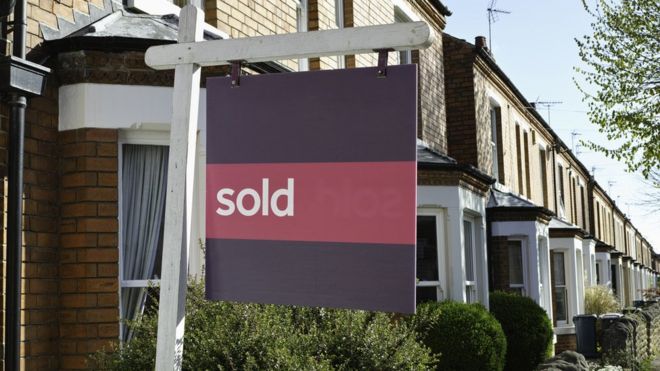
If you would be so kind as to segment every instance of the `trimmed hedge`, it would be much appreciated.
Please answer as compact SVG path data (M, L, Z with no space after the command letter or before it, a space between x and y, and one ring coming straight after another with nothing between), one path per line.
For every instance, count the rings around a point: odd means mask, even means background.
M506 370L534 370L542 362L551 355L553 335L552 325L544 309L535 303L532 299L515 294L502 292L490 293L490 311L500 323L505 333L509 349L516 350L507 353L506 360Z
M194 283L189 286L186 307L186 328L182 369L187 370L341 370L358 369L381 370L422 370L434 368L436 360L431 351L418 341L417 334L407 322L398 320L387 314L360 311L269 305L247 304L207 301L204 297L204 287L202 283ZM134 334L132 339L120 349L116 347L96 354L91 360L93 369L135 371L154 369L156 343L157 313L151 311L130 324Z
M411 322L418 332L422 340L440 359L437 370L454 370L458 371L485 370L501 371L504 367L507 346L505 336L501 326L493 316L480 304L466 304L454 302L446 302L438 303L431 302L418 305L416 315L411 318Z

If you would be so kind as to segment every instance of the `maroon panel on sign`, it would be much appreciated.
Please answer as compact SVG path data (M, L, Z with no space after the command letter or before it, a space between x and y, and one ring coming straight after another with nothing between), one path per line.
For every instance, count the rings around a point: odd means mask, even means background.
M385 162L367 163L356 162L350 163L244 164L207 164L207 189L206 222L207 238L312 241L370 243L407 244L413 245L415 241L415 192L400 192L415 187L416 162Z
M207 162L212 163L336 162L415 161L417 92L416 65L389 66L386 78L377 78L377 68L368 68L246 76L241 77L239 87L231 87L230 77L207 79Z

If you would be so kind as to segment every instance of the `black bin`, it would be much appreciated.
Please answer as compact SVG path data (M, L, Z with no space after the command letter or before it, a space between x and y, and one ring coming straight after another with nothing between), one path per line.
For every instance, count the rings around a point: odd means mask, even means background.
M576 329L576 334L577 352L582 354L587 358L598 358L597 347L597 342L596 329L597 315L578 315L573 317L573 321Z

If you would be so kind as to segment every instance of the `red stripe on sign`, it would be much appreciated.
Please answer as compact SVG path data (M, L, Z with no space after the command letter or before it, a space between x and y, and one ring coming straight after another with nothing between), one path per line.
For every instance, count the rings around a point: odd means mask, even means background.
M400 162L383 162L252 164L207 164L206 225L206 238L368 243L415 244L416 182L416 163L412 161Z

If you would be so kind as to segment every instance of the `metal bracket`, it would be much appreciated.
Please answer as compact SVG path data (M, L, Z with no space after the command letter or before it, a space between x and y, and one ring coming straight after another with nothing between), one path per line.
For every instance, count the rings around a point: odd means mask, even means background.
M243 61L231 61L231 85L232 87L236 87L240 86L240 82L241 68L243 64Z
M378 67L377 76L383 78L387 76L387 68L389 52L395 50L390 48L391 49L378 49L374 51L378 53Z

